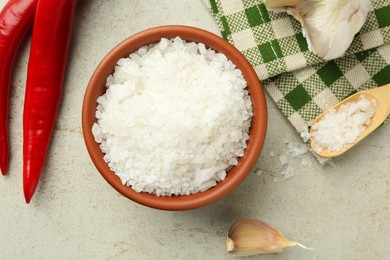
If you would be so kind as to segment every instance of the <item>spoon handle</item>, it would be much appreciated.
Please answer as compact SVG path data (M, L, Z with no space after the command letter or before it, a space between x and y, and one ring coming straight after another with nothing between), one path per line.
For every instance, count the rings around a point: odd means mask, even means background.
M366 90L361 92L363 94L368 94L372 96L376 99L378 107L377 112L379 111L383 118L387 118L390 114L390 84L388 84L377 88L371 89Z
M380 124L381 123L386 120L386 119L390 114L390 84L388 84L381 87L366 90L361 92L362 94L366 94L371 96L376 99L377 106L374 118L373 119Z

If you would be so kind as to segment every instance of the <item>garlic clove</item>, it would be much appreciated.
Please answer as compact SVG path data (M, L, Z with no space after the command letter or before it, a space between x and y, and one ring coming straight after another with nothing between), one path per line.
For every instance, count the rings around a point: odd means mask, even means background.
M240 220L233 224L228 232L226 244L226 251L235 255L244 256L260 254L274 253L281 252L284 248L297 245L307 249L312 249L295 242L290 241L283 237L282 234L272 227L261 221L255 220Z

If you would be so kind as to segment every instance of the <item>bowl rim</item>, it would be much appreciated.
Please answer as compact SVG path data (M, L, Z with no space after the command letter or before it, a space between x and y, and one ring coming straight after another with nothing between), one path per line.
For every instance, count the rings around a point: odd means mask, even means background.
M127 38L118 44L104 57L96 68L87 86L84 96L82 110L82 130L86 147L95 166L104 179L115 189L124 196L142 205L161 210L188 210L205 206L220 199L229 193L246 178L256 162L262 149L266 136L268 116L267 111L267 105L262 85L254 69L243 55L232 45L222 38L208 31L196 27L181 25L168 25L150 28L137 33ZM188 195L174 196L159 196L142 192L137 192L130 187L122 184L118 176L112 171L104 160L102 152L92 133L92 125L96 120L95 116L96 106L96 89L102 77L107 78L107 67L112 66L110 71L113 72L116 62L122 57L126 57L140 47L156 42L162 38L173 38L178 36L187 41L202 42L208 47L225 54L241 71L247 83L252 103L253 116L250 131L250 136L243 157L239 158L239 164L230 169L225 179L206 191ZM146 41L144 39L154 39Z

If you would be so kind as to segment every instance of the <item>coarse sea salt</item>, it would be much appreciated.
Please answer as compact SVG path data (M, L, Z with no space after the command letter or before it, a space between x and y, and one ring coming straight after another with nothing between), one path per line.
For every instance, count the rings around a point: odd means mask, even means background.
M328 150L328 152L339 151L346 145L355 141L364 130L368 126L371 124L371 118L375 113L377 105L375 99L371 101L367 99L364 95L360 95L358 102L349 102L340 106L339 110L332 109L317 123L313 124L311 134L311 144L314 150L320 152L324 150Z
M208 48L202 43L186 42L178 37L174 39L162 39L159 43L142 47L128 57L119 60L113 74L108 77L106 93L99 98L96 114L97 122L93 126L92 131L104 154L104 158L113 172L119 177L124 185L131 186L135 191L152 193L159 196L184 195L205 191L224 179L230 167L238 164L238 158L244 155L252 117L252 105L245 80L241 72L225 55Z

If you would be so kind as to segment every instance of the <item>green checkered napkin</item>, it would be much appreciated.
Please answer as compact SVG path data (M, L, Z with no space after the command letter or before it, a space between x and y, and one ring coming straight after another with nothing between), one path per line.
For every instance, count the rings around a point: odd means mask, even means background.
M390 0L371 0L371 8L365 24L343 57L327 62L308 50L308 46L301 29L299 22L285 13L276 13L267 10L261 0L202 0L218 23L222 36L242 52L254 68L268 93L283 113L293 125L299 133L304 132L313 120L326 109L350 95L360 90L380 86L390 82ZM324 158L319 158L322 163Z

